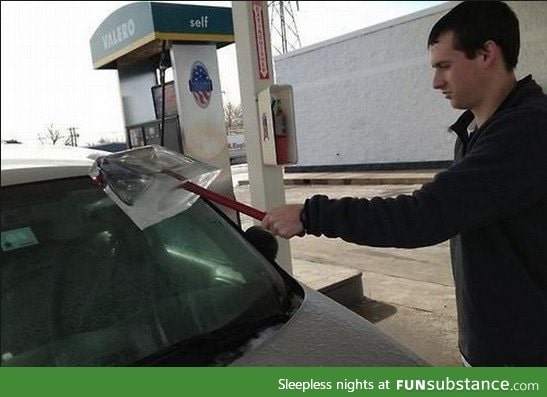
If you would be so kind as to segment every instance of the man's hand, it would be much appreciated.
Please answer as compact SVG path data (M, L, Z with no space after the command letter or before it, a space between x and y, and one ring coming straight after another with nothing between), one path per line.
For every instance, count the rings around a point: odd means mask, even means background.
M304 206L303 204L292 204L290 205L286 205L275 208L268 212L262 221L262 227L268 230L273 234L288 239L296 235L303 235L304 231L304 226L300 219L300 213Z

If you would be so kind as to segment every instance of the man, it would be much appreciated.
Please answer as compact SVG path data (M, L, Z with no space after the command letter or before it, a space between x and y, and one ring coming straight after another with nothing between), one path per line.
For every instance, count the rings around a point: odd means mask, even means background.
M261 226L286 239L304 233L320 236L339 237L347 241L370 246L410 248L436 244L450 238L451 253L457 300L460 350L464 359L472 366L531 366L547 364L547 97L530 76L517 82L513 70L517 64L520 38L517 17L504 2L462 2L436 23L429 36L428 45L434 70L433 88L440 90L453 107L466 110L451 128L458 134L453 165L411 195L371 199L343 198L335 201L321 195L314 196L301 205L287 205L269 211Z

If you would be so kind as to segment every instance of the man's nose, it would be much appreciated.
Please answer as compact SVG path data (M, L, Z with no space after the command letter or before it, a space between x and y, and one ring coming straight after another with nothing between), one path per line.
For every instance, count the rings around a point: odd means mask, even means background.
M436 71L434 75L433 82L433 88L436 89L440 89L445 85L445 81L439 73L439 72Z

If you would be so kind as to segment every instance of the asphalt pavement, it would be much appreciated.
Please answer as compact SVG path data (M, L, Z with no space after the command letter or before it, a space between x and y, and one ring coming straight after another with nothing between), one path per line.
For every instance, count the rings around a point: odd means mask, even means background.
M332 297L373 323L383 331L414 351L434 366L461 366L457 345L456 311L453 280L451 270L448 242L420 249L402 249L366 247L324 237L308 236L290 239L294 276L303 283ZM348 196L369 198L374 196L391 197L412 192L434 177L438 170L419 170L415 171L382 171L339 173L285 173L285 194L287 203L298 203L315 194L325 194L333 198ZM244 203L251 204L246 164L231 167L236 198ZM245 229L253 224L253 220L243 215L241 226Z

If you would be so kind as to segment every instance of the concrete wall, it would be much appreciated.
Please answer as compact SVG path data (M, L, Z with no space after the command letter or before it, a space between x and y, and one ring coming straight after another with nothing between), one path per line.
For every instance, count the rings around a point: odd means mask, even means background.
M458 2L451 2L330 40L275 58L276 84L291 84L294 90L299 160L297 167L314 166L335 166L357 164L421 163L451 160L455 135L446 131L461 112L453 109L440 93L432 89L433 70L430 65L427 40L431 28L438 19ZM531 73L543 87L547 87L547 2L508 2L520 19L521 33L521 52L517 74L519 78Z

